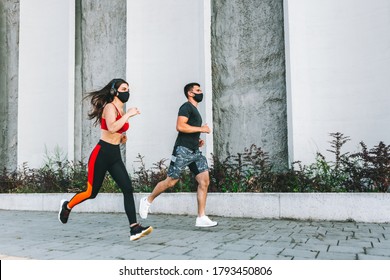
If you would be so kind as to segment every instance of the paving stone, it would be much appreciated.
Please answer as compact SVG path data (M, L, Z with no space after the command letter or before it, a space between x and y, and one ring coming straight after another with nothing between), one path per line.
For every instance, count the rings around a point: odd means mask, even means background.
M267 255L277 255L285 249L285 247L276 247L258 246L254 246L252 247L245 252L250 253L251 253Z
M388 257L390 258L390 249L386 248L387 249L379 248L368 248L367 250L366 248L366 253L370 255L374 255Z
M363 254L358 254L357 259L360 260L390 260L390 256L381 256L377 255Z
M349 246L330 246L328 250L329 253L353 253L357 254L360 253L364 253L365 251L366 250L362 247L356 246L356 247L352 244Z
M294 247L294 251L295 249L300 250L317 251L327 251L329 247L329 245L325 244L305 244L301 243L303 244L298 244Z
M254 246L250 245L234 244L233 244L224 244L216 248L219 250L226 251L231 251L244 252Z
M169 246L167 246L158 251L158 253L163 254L181 255L183 255L188 252L192 250L187 247Z
M164 254L157 256L151 259L154 260L189 260L194 259L191 256L187 255L168 254L167 254Z
M162 255L160 254L152 251L134 250L135 251L128 252L121 255L121 258L125 260L150 260L158 257Z
M220 223L216 228L200 229L194 226L195 216L161 215L150 214L144 224L153 226L154 230L151 235L134 242L129 241L129 230L125 213L74 213L66 226L57 221L57 212L9 211L0 210L0 259L9 259L78 260L175 260L179 259L188 260L224 259L241 260L301 260L312 259L327 260L390 259L390 225L386 224L316 221L302 221L212 217Z
M264 234L262 235L258 234L253 235L255 236L250 237L248 238L252 240L267 241L274 241L278 240L281 236L280 235L270 234Z
M223 253L215 257L215 259L224 260L249 260L253 259L256 255L257 254L246 252L227 251L224 251Z
M298 234L294 234L284 237L286 236L282 236L280 239L276 240L279 241L277 242L284 241L296 244L306 243L307 242L309 238L308 236L297 233Z
M296 258L296 257L308 259L315 259L316 257L319 253L319 251L309 250L295 249L291 249L287 248L281 252L280 255L286 256L290 256Z
M215 249L210 250L206 248L202 248L204 249L192 250L185 254L192 257L193 257L196 259L201 259L199 260L208 259L213 259L220 255L225 251L221 250Z
M255 260L292 260L293 258L294 257L288 256L277 255L267 254L258 254L252 259Z
M349 239L345 240L340 240L337 245L338 246L344 246L348 247L353 246L357 246L365 248L372 248L372 242L370 241L366 241L358 239Z
M316 258L318 260L356 260L357 258L357 254L352 253L348 253L330 252L323 252L321 251Z
M311 238L304 244L319 245L337 245L339 241L339 239L335 239L324 237L314 237L316 238Z
M268 241L261 246L263 247L269 247L286 248L292 248L296 246L296 245L297 244L286 241Z
M380 248L384 249L386 248L390 250L390 240L382 240L379 242L374 243L374 248Z

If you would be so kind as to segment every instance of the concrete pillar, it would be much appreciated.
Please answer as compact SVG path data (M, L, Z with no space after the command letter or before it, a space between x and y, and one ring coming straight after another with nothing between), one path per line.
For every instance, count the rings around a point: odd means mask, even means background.
M91 109L89 100L83 100L84 93L99 89L104 86L113 78L126 78L126 0L115 0L111 1L101 0L76 0L76 37L75 100L75 152L74 159L86 161L91 151L96 144L100 136L100 127L93 127L93 121L88 120L88 111Z
M9 170L15 170L17 166L17 125L18 109L17 105L18 101L18 61L19 53L18 49L19 41L19 0L2 0L0 3L0 75L0 169L6 168Z
M272 162L277 169L286 167L288 161L285 68L283 5L283 0L228 0L213 0L212 5L212 37L211 41L212 55L213 87L214 145L214 152L222 158L230 154L235 154L254 144L268 152Z

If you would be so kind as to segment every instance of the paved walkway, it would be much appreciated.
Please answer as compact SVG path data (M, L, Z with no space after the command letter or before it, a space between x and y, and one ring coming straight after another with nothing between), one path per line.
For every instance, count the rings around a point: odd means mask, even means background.
M96 260L119 260L124 259L147 260L201 260L212 259L243 260L316 260L390 260L390 224L381 224L345 222L278 220L262 220L256 219L211 217L219 222L219 227L200 229L194 226L195 216L160 215L150 214L147 220L140 220L145 225L152 225L155 229L152 234L137 241L130 242L125 214L119 213L112 214L94 213L72 213L68 224L62 225L57 221L57 212L10 211L0 210L0 259L14 259L23 258L43 260L71 260L75 259Z

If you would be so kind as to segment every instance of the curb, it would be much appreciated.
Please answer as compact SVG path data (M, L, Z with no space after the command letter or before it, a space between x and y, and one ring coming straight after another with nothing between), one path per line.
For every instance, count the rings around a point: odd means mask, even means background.
M239 217L267 219L327 220L336 221L348 221L386 223L390 222L390 193L385 193L208 193L206 210L208 215L227 217ZM69 193L64 194L60 193L49 194L45 193L36 194L0 194L0 209L5 210L48 211L58 211L61 199L69 199L75 194ZM197 215L197 200L196 193L163 193L156 199L151 208L152 213L159 214L190 215ZM123 197L121 193L100 193L95 199L86 201L75 207L73 211L84 212L105 212L109 213L124 212ZM137 212L140 198L144 197L148 193L134 193Z

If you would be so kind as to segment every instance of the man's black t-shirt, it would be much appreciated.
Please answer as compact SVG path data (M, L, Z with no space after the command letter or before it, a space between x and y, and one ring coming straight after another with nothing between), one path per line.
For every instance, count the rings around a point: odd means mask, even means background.
M198 110L194 105L189 102L185 102L179 109L178 116L183 116L188 118L187 124L191 126L201 127L202 123L202 119L200 114ZM175 147L179 146L183 146L190 149L195 151L199 148L199 144L200 132L192 133L185 133L179 132L175 143Z

